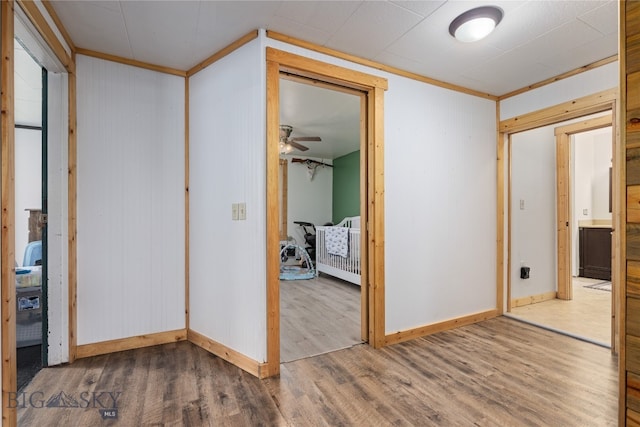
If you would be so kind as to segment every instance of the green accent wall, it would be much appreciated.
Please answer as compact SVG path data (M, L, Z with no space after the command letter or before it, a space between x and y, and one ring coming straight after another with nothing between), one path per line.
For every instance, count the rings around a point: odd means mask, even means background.
M360 152L359 150L333 160L333 181L332 220L334 224L339 222L346 217L356 216L360 216Z

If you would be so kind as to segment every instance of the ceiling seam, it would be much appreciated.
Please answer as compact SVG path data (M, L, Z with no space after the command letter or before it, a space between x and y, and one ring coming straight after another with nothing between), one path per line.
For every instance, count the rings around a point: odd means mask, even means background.
M132 47L128 28L124 12L122 8L122 0L121 0L117 2L119 3L118 4L122 18L125 29L125 33L127 38L127 42L131 53L132 59L135 59L135 55Z

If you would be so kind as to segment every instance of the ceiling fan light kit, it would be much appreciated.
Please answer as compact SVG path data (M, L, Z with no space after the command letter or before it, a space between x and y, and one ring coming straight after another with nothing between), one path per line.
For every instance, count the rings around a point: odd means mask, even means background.
M289 138L293 130L293 127L289 125L280 125L280 131L279 146L281 154L287 154L295 150L302 151L306 151L309 149L305 145L299 144L298 141L321 141L321 138L316 136L308 137L301 137Z
M503 10L495 6L483 6L466 11L454 19L449 26L449 33L458 40L464 42L474 42L482 39L489 35L501 21L503 17Z

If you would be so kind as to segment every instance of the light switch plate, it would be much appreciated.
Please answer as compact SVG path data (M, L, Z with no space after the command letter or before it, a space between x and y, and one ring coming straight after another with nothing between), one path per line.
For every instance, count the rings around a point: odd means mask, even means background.
M246 220L246 203L242 202L243 203L238 203L238 219L241 220Z
M238 220L239 218L239 208L237 203L233 203L232 206L232 220Z

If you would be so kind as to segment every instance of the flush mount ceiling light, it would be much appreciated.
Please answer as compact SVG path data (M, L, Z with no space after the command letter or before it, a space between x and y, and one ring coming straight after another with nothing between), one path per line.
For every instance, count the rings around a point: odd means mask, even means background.
M500 22L503 16L503 10L494 6L484 6L469 10L460 15L452 21L449 27L449 31L451 35L460 41L465 42L472 42L477 41L489 35Z

